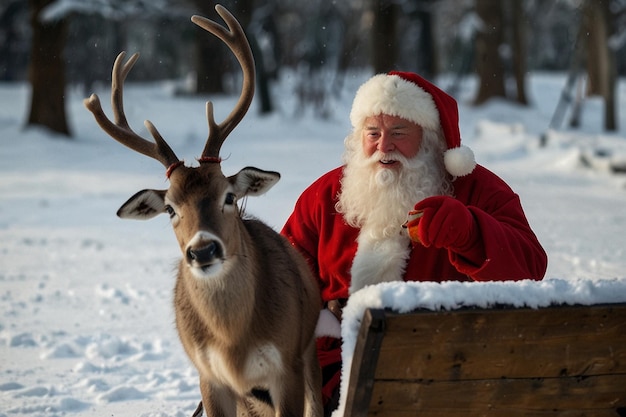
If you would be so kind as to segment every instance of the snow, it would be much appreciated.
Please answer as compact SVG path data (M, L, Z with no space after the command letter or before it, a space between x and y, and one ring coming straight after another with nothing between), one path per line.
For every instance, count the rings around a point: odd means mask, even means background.
M200 398L196 373L180 346L173 323L172 291L179 250L165 215L146 222L119 220L114 214L123 202L141 188L167 188L162 165L123 147L104 134L81 104L83 97L76 91L68 90L68 112L75 138L69 141L36 128L23 129L30 94L27 84L0 84L0 395L0 416L191 416ZM589 303L626 300L626 175L611 173L611 168L626 162L626 83L621 79L618 92L620 131L614 134L602 133L602 103L595 99L586 100L581 130L547 130L565 79L565 74L529 74L531 107L521 107L498 100L476 108L468 104L476 89L474 80L466 79L459 96L463 142L474 150L477 162L496 172L520 194L527 216L550 258L546 280L539 283L515 283L390 285L364 289L346 308L344 330L347 344L365 305L389 305L400 310L418 306L449 308L470 303L484 305L508 299L518 305L541 306L551 302ZM340 163L352 95L366 76L347 76L342 95L329 98L333 116L328 121L314 118L311 111L296 117L295 76L286 75L273 91L280 111L262 118L254 106L223 147L223 168L228 175L248 165L281 172L282 180L264 196L247 199L246 209L279 231L301 191L317 177ZM130 125L147 138L143 120L150 118L180 157L193 164L207 136L204 98L171 96L171 83L136 84L126 87L125 106ZM214 97L217 121L223 119L233 107L237 97ZM104 85L97 90L109 115L108 88ZM547 146L540 146L542 136L547 137Z

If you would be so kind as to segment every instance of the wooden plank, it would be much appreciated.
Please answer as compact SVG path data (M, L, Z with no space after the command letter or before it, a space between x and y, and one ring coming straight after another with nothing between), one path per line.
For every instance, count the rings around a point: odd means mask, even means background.
M362 323L354 356L345 416L409 417L496 416L561 416L626 417L626 304L592 306L556 307L537 309L468 309L449 312L417 312L409 314L395 314L378 310L367 311Z
M461 380L507 378L545 378L626 373L626 305L616 305L553 307L538 309L526 309L462 310L447 312L419 312L402 315L387 313L385 336L380 347L380 360L384 365L377 368L374 378L381 379L439 380Z
M350 378L351 382L347 392L345 414L346 416L359 417L367 416L372 390L374 383L374 374L377 366L380 349L380 345L384 335L385 329L385 312L382 310L371 310L367 309L365 313L361 324L353 357Z
M609 375L584 378L569 377L545 379L503 379L472 381L442 381L438 382L418 381L376 381L372 393L369 411L369 416L398 416L407 410L422 417L445 415L481 416L544 415L554 416L569 415L586 415L595 416L603 414L602 410L614 417L622 415L626 412L626 375Z
M613 410L587 410L565 411L526 411L504 410L496 410L478 411L474 410L468 411L451 411L446 409L440 410L429 410L425 413L411 409L405 409L388 413L374 414L378 417L622 417L626 414L616 412Z

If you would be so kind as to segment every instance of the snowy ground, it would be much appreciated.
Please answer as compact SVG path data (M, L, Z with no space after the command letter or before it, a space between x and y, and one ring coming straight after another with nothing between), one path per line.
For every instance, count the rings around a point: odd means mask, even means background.
M68 111L75 138L71 141L53 137L38 129L22 130L28 106L28 86L20 84L0 84L0 333L0 416L190 416L199 400L196 374L182 351L173 326L172 289L178 248L165 215L148 222L123 221L114 216L118 207L138 189L167 187L161 164L126 149L102 133L82 104L82 95L70 90ZM539 147L539 137L545 133L565 80L563 75L536 74L529 78L533 106L525 108L498 101L476 109L465 104L475 91L472 81L465 83L460 97L463 141L473 149L479 162L499 174L519 193L530 222L550 256L547 278L601 280L626 277L626 175L611 175L608 164L626 160L626 81L619 84L620 133L608 135L601 132L601 102L586 101L582 130L549 132L547 147ZM331 101L332 119L322 121L309 115L294 117L293 78L288 78L274 91L281 111L268 117L259 118L254 107L224 145L223 169L230 174L249 164L281 172L283 180L264 197L248 199L247 210L280 230L299 193L318 176L339 164L352 94L364 78L351 76L346 82L344 95ZM172 98L168 84L130 85L126 93L126 112L132 127L144 134L143 119L151 119L181 157L193 162L207 137L203 98ZM214 99L218 121L232 108L236 97ZM107 88L97 91L109 112ZM583 155L592 156L593 169L580 163Z

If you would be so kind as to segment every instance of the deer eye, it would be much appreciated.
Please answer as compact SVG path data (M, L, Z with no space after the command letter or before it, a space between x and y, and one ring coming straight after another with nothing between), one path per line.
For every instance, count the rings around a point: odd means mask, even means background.
M225 201L225 205L233 205L236 201L236 196L234 193L230 192L226 194Z
M166 205L164 209L168 214L170 218L173 218L176 214L176 213L172 206L168 205Z

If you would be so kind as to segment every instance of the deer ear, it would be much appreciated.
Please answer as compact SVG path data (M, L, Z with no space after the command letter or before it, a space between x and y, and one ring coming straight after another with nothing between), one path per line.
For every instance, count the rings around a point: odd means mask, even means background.
M139 220L146 220L154 217L164 212L165 210L165 198L166 190L148 190L150 189L140 191L127 200L116 213L121 218Z
M280 174L277 172L260 170L260 169L252 167L246 167L234 175L229 178L235 189L235 192L238 197L251 196L257 196L265 193L280 180Z

